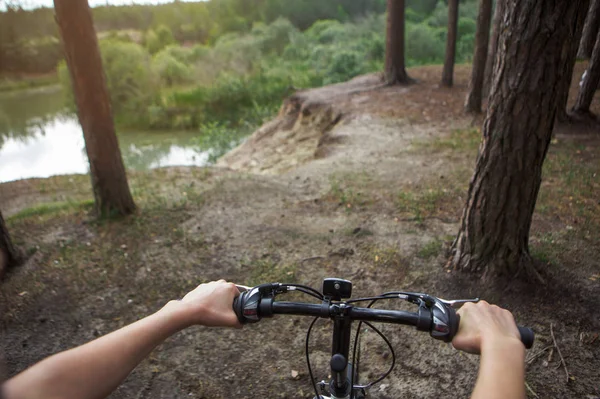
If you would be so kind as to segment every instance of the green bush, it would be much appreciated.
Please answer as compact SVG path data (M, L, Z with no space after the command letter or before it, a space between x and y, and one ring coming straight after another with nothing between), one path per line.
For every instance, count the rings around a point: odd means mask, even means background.
M160 51L166 47L170 45L176 43L172 33L167 26L161 25L157 29L153 30L148 30L145 35L144 42L146 48L150 54L154 54Z
M331 84L346 81L356 76L366 72L365 56L359 52L343 50L334 54L325 75L324 84Z
M460 38L467 35L474 35L476 32L476 21L472 19L468 18L459 18L458 23L458 38Z
M305 33L308 39L317 43L324 44L338 42L345 39L346 31L343 24L336 20L321 20L314 23Z
M411 8L407 8L405 12L405 16L406 22L417 23L421 23L425 18L424 16Z
M146 126L148 122L148 108L159 101L159 90L157 78L152 69L150 56L139 44L108 40L101 40L100 45L105 75L113 113L117 121L123 124ZM67 100L73 108L74 102L74 97L72 93L70 76L65 62L63 60L58 67L59 78L67 94Z
M161 82L168 87L178 84L181 84L192 80L192 74L190 69L179 59L172 55L172 52L167 49L161 51L154 56L152 60L152 66L160 78Z
M415 65L419 65L439 62L443 61L445 46L444 37L438 33L442 32L423 24L407 24L407 29L406 52L409 64Z
M447 5L442 2L438 2L435 8L429 17L426 21L429 26L437 28L447 28L448 20L448 10ZM459 4L459 14L461 8Z
M457 45L457 62L467 62L472 60L473 55L474 51L475 35L474 34L470 34L462 37L458 40Z
M255 24L251 32L251 34L256 40L262 54L266 55L271 54L279 54L282 52L293 36L299 34L298 29L293 26L287 19L279 18L269 25L259 24Z
M119 117L125 117L129 115L135 119L145 116L148 106L156 101L158 93L157 79L151 67L151 59L148 53L139 44L107 40L100 42L100 46L107 83L114 113Z
M164 48L154 55L155 58L162 54L167 54L182 63L188 64L196 59L197 55L195 53L193 48L188 47L184 47L176 44L177 45L170 45Z

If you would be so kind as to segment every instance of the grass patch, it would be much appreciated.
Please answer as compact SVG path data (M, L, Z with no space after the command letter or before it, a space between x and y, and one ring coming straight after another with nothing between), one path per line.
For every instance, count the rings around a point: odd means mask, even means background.
M269 258L259 259L253 260L246 264L245 266L249 268L251 272L249 281L249 285L253 286L265 283L276 282L291 282L295 281L297 266L296 264L287 264L279 262Z
M59 82L58 76L55 73L50 75L46 75L35 77L31 77L23 79L16 79L5 77L0 79L0 92L7 92L19 90L29 89L52 85L58 84Z
M536 206L536 211L542 215L561 215L561 219L566 220L570 223L577 224L597 233L600 228L600 203L597 198L600 191L600 163L595 154L596 148L583 146L574 142L564 142L559 143L555 140L544 165L542 185Z
M362 257L364 261L371 264L375 268L381 268L381 267L393 270L400 276L404 276L409 265L409 263L401 254L396 247L383 247L375 245L369 245L363 253Z
M368 206L373 200L369 194L369 189L368 184L371 178L365 173L348 174L333 176L330 179L330 190L326 198L337 203L341 206L348 212Z
M467 129L458 129L454 130L447 136L425 141L423 140L418 140L412 143L414 147L420 149L425 148L430 151L437 152L446 150L461 151L472 151L477 150L482 139L482 133L479 129L473 128L469 128Z
M424 259L429 259L438 256L441 252L443 248L443 242L437 239L436 239L429 242L419 249L417 253L417 257Z
M459 201L460 193L458 189L448 189L441 187L435 187L417 191L413 188L411 191L405 190L401 192L395 197L394 201L396 209L402 216L413 219L418 223L422 223L425 219L433 217L441 217L447 215L457 215L462 205L462 201Z
M82 201L72 201L48 203L37 205L23 210L7 218L7 221L11 222L15 222L31 218L43 219L45 217L51 217L84 211L90 211L94 205L94 200L84 200Z

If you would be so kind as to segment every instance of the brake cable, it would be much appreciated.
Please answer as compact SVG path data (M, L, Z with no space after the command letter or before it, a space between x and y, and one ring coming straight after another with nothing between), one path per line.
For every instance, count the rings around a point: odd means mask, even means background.
M386 343L392 355L392 363L390 368L378 379L363 386L359 388L366 389L386 378L394 369L396 360L395 353L391 344L385 335L370 323L365 321L363 322L377 333ZM393 299L398 297L388 297L382 295L378 297L360 298L346 302L349 303L370 300L372 301L366 308L370 308L378 301L384 299ZM357 357L356 353L358 345L358 341L363 321L359 321L354 341L352 359L354 365ZM351 386L354 390L354 379L355 373L353 372L351 376Z

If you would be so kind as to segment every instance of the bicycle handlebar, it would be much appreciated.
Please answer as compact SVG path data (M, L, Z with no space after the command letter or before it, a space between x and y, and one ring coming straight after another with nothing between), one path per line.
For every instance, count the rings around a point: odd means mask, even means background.
M456 314L455 309L448 305L449 302L424 294L403 293L404 298L415 304L419 304L419 312L414 312L356 307L350 303L342 302L332 302L327 296L322 304L274 301L274 296L279 293L287 292L287 289L277 291L277 287L284 286L275 282L274 284L264 284L243 292L234 300L233 308L241 324L258 322L264 317L271 317L275 314L284 314L332 318L346 317L351 320L380 322L415 326L420 331L428 331L433 338L447 342L451 342L458 330L460 316ZM534 340L534 333L530 328L518 326L521 340L528 350L532 347Z

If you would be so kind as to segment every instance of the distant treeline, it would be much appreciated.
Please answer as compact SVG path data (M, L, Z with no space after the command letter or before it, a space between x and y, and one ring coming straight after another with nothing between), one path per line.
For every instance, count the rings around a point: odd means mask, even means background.
M131 30L143 32L163 26L168 28L178 43L191 42L211 45L219 37L226 33L237 32L249 32L255 23L260 22L268 24L281 17L287 19L298 29L302 31L310 27L317 20L337 20L341 22L347 22L366 15L384 13L386 6L386 0L211 0L204 2L178 2L156 5L101 6L93 9L93 18L98 32ZM0 12L0 71L31 73L42 73L54 70L62 57L57 28L54 19L54 10L50 8L25 10L17 6L9 6L6 12ZM407 6L414 17L430 15L436 7L438 0L407 0Z

